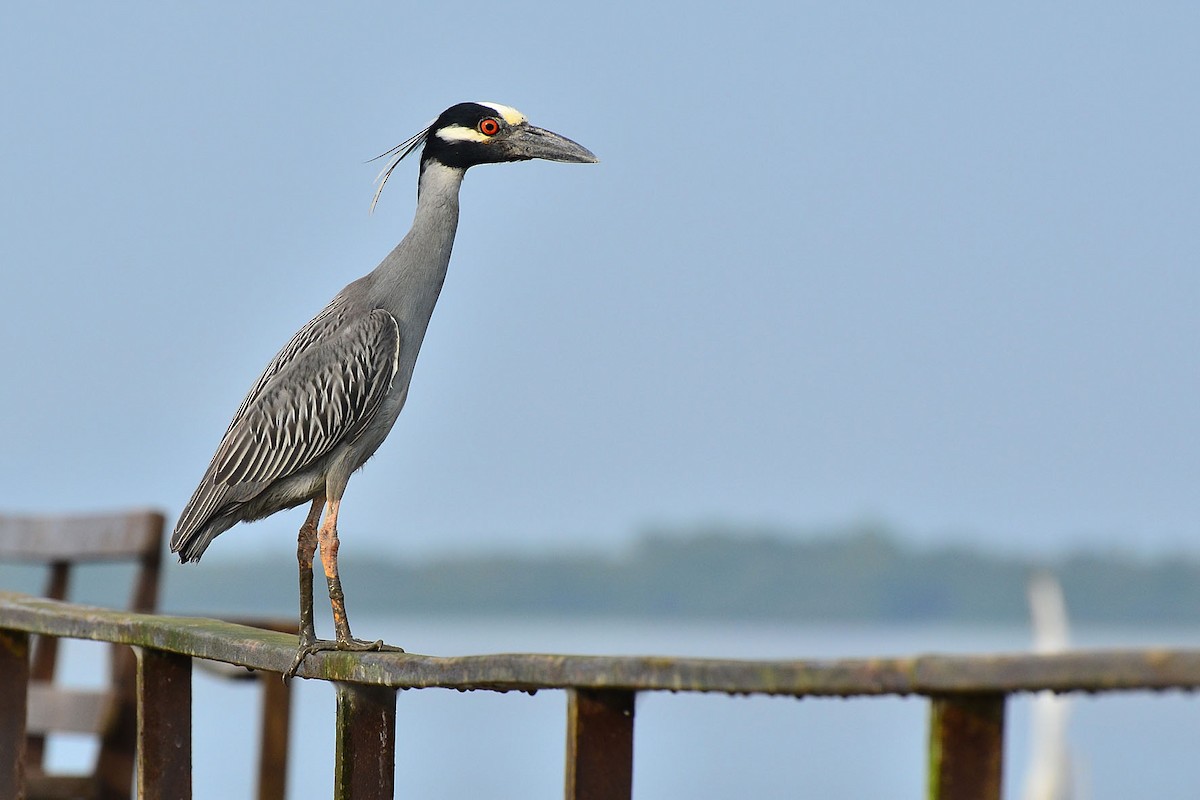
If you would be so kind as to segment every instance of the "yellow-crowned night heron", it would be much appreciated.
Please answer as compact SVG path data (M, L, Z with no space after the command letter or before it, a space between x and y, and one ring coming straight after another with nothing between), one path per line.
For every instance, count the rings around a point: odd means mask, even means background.
M198 560L215 537L242 521L256 520L311 501L311 507L299 533L300 613L299 648L288 674L293 674L307 654L323 649L366 650L385 648L382 643L357 640L351 636L337 567L339 505L350 475L363 465L385 439L404 405L417 355L447 271L458 220L460 186L466 170L474 165L534 159L587 163L598 161L591 152L569 139L531 125L516 109L493 103L460 103L443 112L430 126L380 157L395 156L382 174L375 200L397 163L423 145L415 220L409 233L375 270L348 285L274 357L243 400L199 485L176 525L170 545L183 562ZM312 579L313 560L318 543L331 603L336 640L322 641L315 636Z

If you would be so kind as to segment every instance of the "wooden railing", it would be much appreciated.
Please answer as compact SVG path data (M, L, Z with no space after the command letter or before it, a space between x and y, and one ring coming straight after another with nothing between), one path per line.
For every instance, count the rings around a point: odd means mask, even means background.
M930 698L929 798L993 800L1000 797L1005 707L1008 694L1043 690L1101 692L1200 688L1200 650L1077 651L1051 655L921 656L907 658L800 661L736 661L687 658L506 655L443 658L409 654L320 653L306 660L297 676L333 682L337 701L334 797L339 800L393 797L394 783L396 689L441 687L465 690L526 691L560 689L568 692L565 796L570 800L613 800L631 797L635 694L655 691L760 694L796 697L918 695ZM151 800L186 800L191 797L191 660L208 659L271 672L285 671L294 655L296 637L213 620L124 613L0 592L0 798L21 797L29 635L33 634L105 641L135 646L138 653L138 794Z

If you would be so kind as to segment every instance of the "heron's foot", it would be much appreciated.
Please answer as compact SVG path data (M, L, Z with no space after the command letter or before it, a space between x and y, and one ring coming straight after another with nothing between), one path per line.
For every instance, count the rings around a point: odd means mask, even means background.
M283 676L285 683L293 677L305 658L313 653L321 651L365 652L390 652L401 653L405 652L402 648L386 644L381 640L369 641L352 638L328 640L314 639L306 641L302 640L299 645L293 662Z
M357 652L395 652L402 653L405 651L400 647L386 644L381 640L370 641L350 638L345 640L335 640L333 649Z

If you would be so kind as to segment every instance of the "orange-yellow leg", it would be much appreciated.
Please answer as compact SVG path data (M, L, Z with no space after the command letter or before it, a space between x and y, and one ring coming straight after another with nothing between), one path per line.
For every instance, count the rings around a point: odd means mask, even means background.
M321 561L327 581L336 639L340 649L379 649L382 645L382 641L368 642L353 639L345 607L344 595L340 580L337 561L339 542L337 530L337 520L340 504L338 500L328 501L327 513L318 533Z
M354 639L351 634L337 564L339 542L337 532L337 518L340 500L327 501L323 496L315 499L304 524L300 531L297 550L300 574L300 619L299 644L296 656L284 676L286 680L292 678L307 655L320 650L379 651L404 652L400 648L383 644L382 640L368 641ZM314 555L318 545L323 568L327 581L335 631L335 640L318 640L315 634L312 587ZM327 507L325 518L318 529L317 524L321 517L322 505Z

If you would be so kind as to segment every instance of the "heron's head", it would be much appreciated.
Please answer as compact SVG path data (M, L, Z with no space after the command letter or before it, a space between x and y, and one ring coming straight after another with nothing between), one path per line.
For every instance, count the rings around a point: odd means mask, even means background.
M575 163L594 163L598 161L595 155L579 144L556 133L531 125L522 113L508 106L487 102L468 102L451 106L426 128L380 157L394 156L385 170L381 172L375 200L396 165L408 155L423 145L421 160L423 169L431 161L451 168L465 170L475 165L539 159Z

